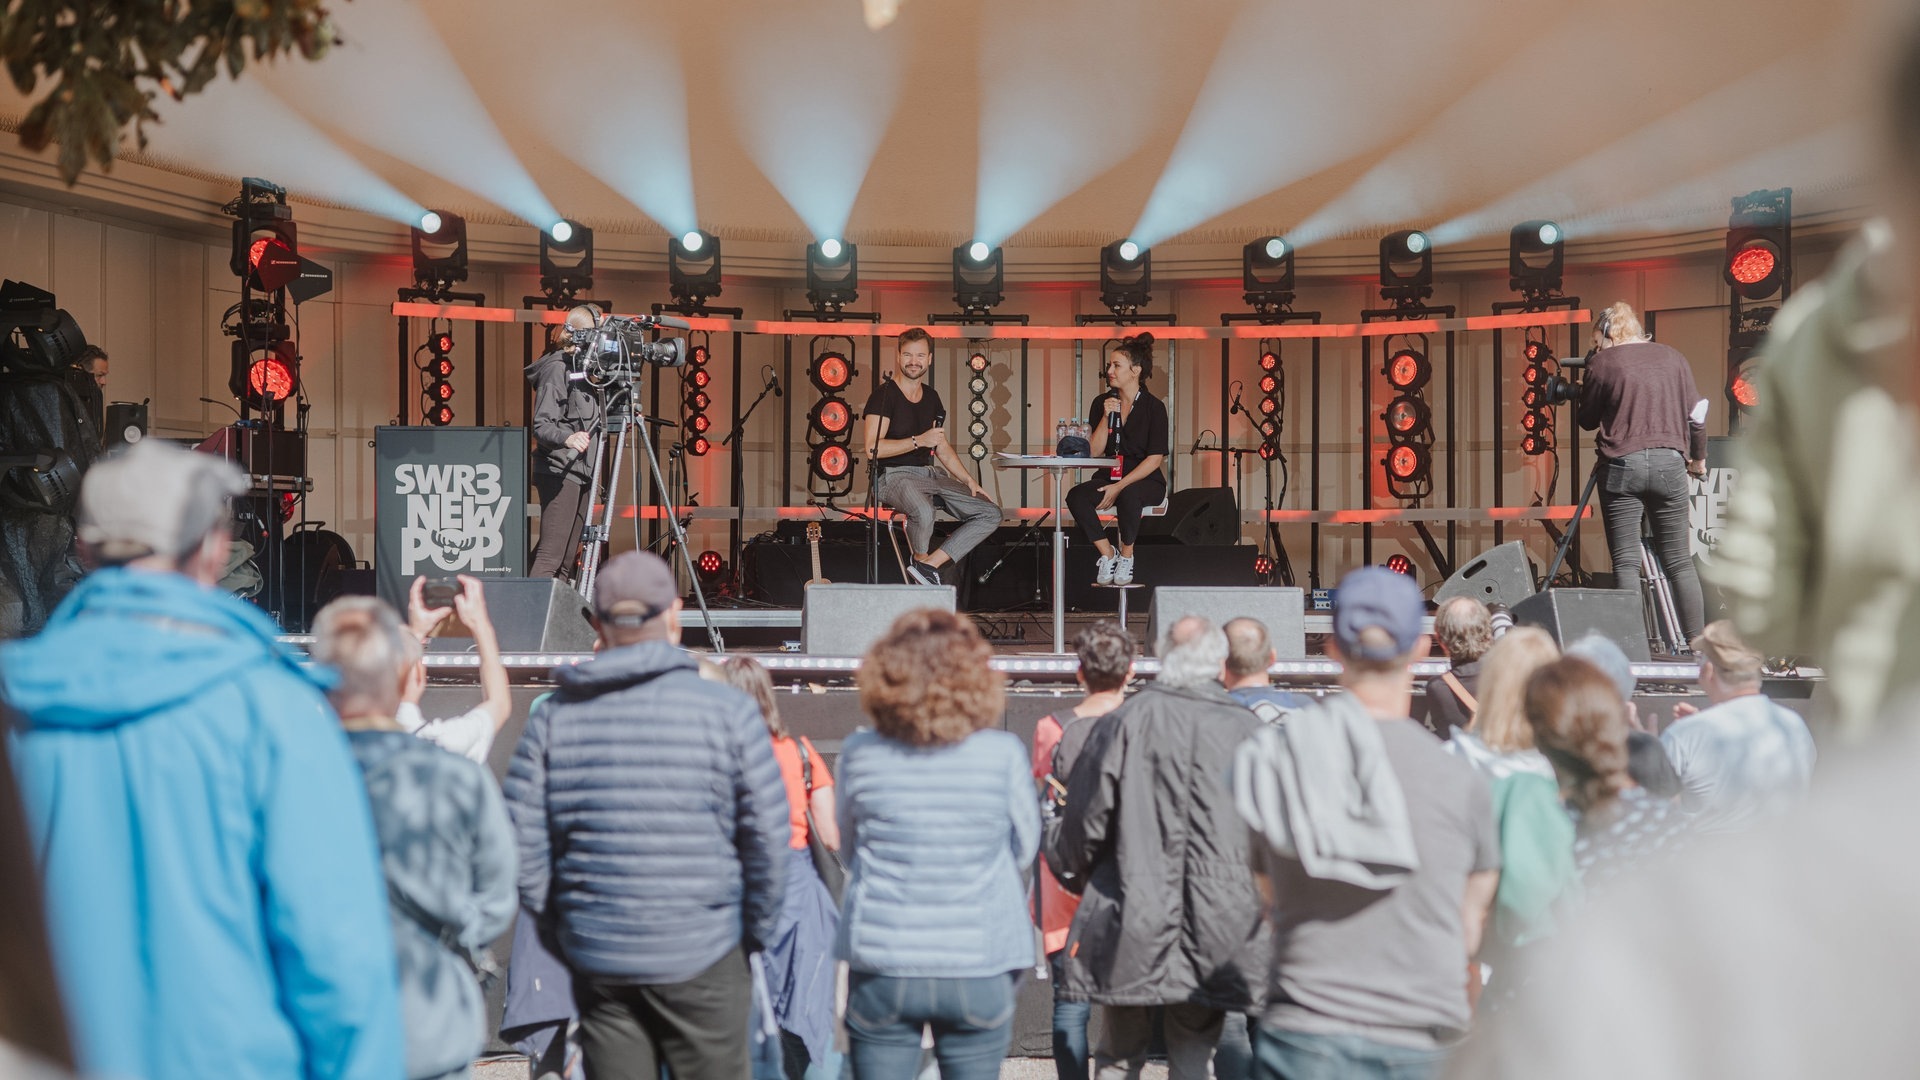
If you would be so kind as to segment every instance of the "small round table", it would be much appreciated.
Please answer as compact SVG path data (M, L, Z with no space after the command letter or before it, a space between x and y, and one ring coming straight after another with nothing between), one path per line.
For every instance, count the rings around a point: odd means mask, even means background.
M1056 455L1024 455L1004 453L996 454L996 468L1045 470L1052 477L1053 561L1053 653L1065 654L1064 586L1065 580L1064 556L1066 548L1062 511L1064 473L1068 470L1091 468L1117 468L1121 462L1116 458L1067 457Z

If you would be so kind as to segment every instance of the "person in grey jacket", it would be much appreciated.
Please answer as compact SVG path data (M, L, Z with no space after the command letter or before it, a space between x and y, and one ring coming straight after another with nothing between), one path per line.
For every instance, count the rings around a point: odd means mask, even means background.
M557 692L530 715L504 787L519 839L521 903L549 926L573 975L585 1069L596 1080L657 1080L662 1060L678 1080L745 1079L751 990L747 955L771 939L782 904L789 833L786 793L758 710L750 698L725 685L702 679L695 659L678 648L680 599L668 564L648 552L627 552L606 563L597 578L594 605L601 650L594 660L556 672Z
M531 433L536 446L533 482L541 504L540 532L532 555L530 577L554 577L571 570L592 496L587 490L592 478L592 439L600 421L600 403L584 383L568 379L572 351L567 334L570 330L592 328L600 314L592 304L572 308L563 327L555 327L550 343L555 347L524 369L534 393Z
M1038 851L1040 823L1026 749L1017 736L996 729L1004 707L1004 677L989 667L990 648L969 620L948 612L922 608L902 615L866 655L857 676L862 707L875 725L846 739L839 762L841 848L850 854L850 877L836 948L850 968L846 1021L855 1080L900 1080L913 1075L921 1057L921 1032L930 1025L942 1080L995 1080L1010 1045L1018 973L1035 962L1033 926L1026 907L1024 873Z
M408 1080L449 1080L470 1076L470 1064L486 1046L486 1006L475 972L492 942L511 924L516 908L514 835L494 779L484 767L406 732L395 716L418 664L420 645L390 606L373 597L351 596L331 602L316 618L313 660L333 668L340 680L329 693L364 776L380 846L397 961Z
M1260 720L1225 691L1219 681L1229 649L1225 634L1205 620L1190 616L1175 623L1161 645L1162 669L1156 680L1098 723L1070 774L1064 820L1048 862L1063 879L1086 883L1067 946L1068 962L1056 995L1105 1005L1105 1030L1094 1052L1096 1078L1137 1076L1148 1051L1151 1006L1165 1006L1164 1022L1172 1080L1206 1080L1228 1011L1245 1013L1260 1004L1271 944L1249 860L1248 831L1236 815L1229 779L1236 749L1261 728Z

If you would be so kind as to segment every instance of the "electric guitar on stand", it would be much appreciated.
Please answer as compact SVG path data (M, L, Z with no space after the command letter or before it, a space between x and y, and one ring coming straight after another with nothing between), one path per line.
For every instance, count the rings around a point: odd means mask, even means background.
M830 584L829 580L823 576L821 566L820 545L822 530L818 522L807 524L806 535L810 550L812 576L806 583L807 585L822 584Z

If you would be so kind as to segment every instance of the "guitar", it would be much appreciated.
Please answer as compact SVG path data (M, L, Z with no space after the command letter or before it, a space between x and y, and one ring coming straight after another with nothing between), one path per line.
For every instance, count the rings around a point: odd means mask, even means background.
M822 532L820 524L816 522L807 524L806 535L810 550L812 576L806 583L807 585L822 584L830 584L829 580L822 575L820 555L820 544Z

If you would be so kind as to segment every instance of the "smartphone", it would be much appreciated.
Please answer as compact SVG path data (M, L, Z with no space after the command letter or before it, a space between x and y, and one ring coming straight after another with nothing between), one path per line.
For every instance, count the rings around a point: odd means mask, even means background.
M428 608L450 608L461 591L457 581L445 579L427 581L423 589L423 601Z

